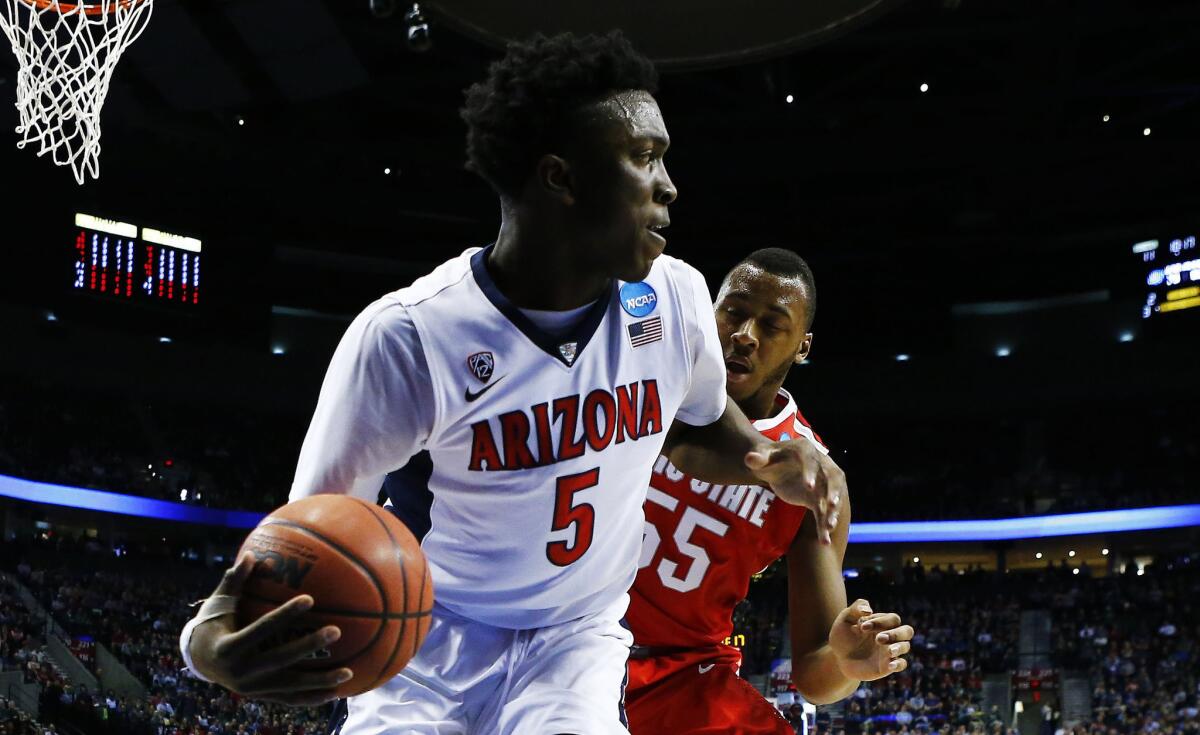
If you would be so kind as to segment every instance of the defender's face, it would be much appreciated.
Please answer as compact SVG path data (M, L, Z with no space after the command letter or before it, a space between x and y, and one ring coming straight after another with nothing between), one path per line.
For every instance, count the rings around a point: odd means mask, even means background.
M807 333L808 313L801 282L793 278L783 278L746 263L732 271L723 284L715 306L716 322L727 371L727 393L736 401L754 396L766 386L782 379L792 364L807 358L812 334Z
M581 141L575 161L577 209L580 229L579 239L587 250L586 260L609 276L628 281L641 281L648 275L653 262L665 249L666 241L661 232L669 223L668 207L678 195L662 161L670 142L664 120L655 99L643 90L617 93L595 104L590 112L585 141Z

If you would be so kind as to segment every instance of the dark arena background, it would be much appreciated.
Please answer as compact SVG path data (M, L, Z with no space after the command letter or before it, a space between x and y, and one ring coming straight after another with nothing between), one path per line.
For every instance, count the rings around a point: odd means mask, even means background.
M803 733L1080 734L1200 733L1200 248L1200 6L1193 2L918 0L870 5L852 23L755 52L665 63L659 100L671 134L670 173L678 189L667 251L701 268L712 287L749 250L776 245L794 249L812 264L820 294L812 356L785 384L847 472L854 520L844 571L849 596L901 613L917 630L908 671L862 687L842 703L812 708L790 690L784 565L764 569L734 617L743 675ZM119 63L105 107L101 178L78 187L67 170L14 145L16 61L0 48L0 258L0 581L0 734L307 735L324 732L328 709L290 709L251 702L182 674L177 635L260 515L283 503L329 356L354 313L468 247L491 242L499 219L494 194L463 167L462 91L499 55L495 41L451 8L358 1L160 0L148 29ZM727 3L704 27L763 27L752 3ZM665 39L699 21L678 7ZM635 41L656 36L653 27L629 29Z

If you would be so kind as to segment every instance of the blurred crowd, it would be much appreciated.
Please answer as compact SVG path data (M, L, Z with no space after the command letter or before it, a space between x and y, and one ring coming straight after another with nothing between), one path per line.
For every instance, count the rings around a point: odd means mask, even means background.
M1001 574L976 567L957 570L908 565L899 580L887 580L869 572L847 582L849 599L868 598L876 610L896 610L916 629L908 670L873 683L864 683L841 707L837 718L823 712L815 721L819 732L839 735L1013 735L1014 714L983 705L982 684L987 674L1007 674L1019 668L1020 611L1038 609L1052 611L1054 626L1050 663L1056 670L1074 672L1086 678L1092 688L1092 718L1065 730L1059 710L1047 709L1042 735L1200 735L1200 623L1196 615L1200 591L1200 558L1179 556L1140 568L1130 562L1124 572L1098 577L1049 564L1043 571ZM743 676L768 674L781 658L791 655L785 650L786 578L774 568L767 570L735 615L735 628L747 635ZM782 678L771 677L783 713L798 729L803 716Z
M1052 666L1086 677L1092 690L1092 718L1067 731L1050 711L1042 735L1200 735L1200 624L1195 613L1200 593L1200 562L1185 556L1098 577L1050 564L1043 571L1000 574L977 567L943 568L909 564L894 578L869 569L847 582L849 598L868 598L876 610L896 610L917 630L907 671L861 686L837 710L821 709L815 727L830 735L1014 735L1013 713L984 705L983 682L988 675L1008 675L1019 667L1020 614L1027 609L1049 610L1053 620ZM58 537L5 543L1 564L73 638L88 638L106 646L145 687L146 697L126 697L70 684L46 657L46 623L23 604L10 584L0 588L0 666L20 672L41 687L40 725L7 702L0 702L0 735L49 732L65 723L97 735L311 735L325 731L329 708L290 709L248 701L186 675L176 647L178 632L193 610L188 606L214 586L218 573L199 564L115 555L94 540ZM745 636L743 676L768 681L768 690L778 694L783 715L798 725L803 717L799 705L792 705L785 676L772 677L787 656L786 576L778 564L758 575L748 599L735 610L735 632Z
M68 390L47 386L0 384L0 473L51 483L139 495L158 499L222 508L270 510L285 502L306 425L304 420L255 412L218 410L200 403L150 401L101 390Z
M1200 435L1193 426L1200 406L1184 404L1165 407L1104 406L1105 412L1097 413L1095 407L1018 421L963 417L953 422L914 420L900 428L890 423L848 427L845 436L826 435L849 478L856 521L921 520L1010 517L1152 506L1197 502L1197 494L1190 482L1195 468L1200 465Z
M43 679L40 716L48 722L69 722L90 735L310 735L324 732L329 718L328 708L283 708L252 701L186 675L178 649L178 633L194 612L188 605L212 590L219 574L200 566L123 558L96 549L94 543L59 537L55 542L39 541L5 545L5 564L71 638L86 637L106 646L147 690L144 698L122 697L110 692L92 692L59 679Z

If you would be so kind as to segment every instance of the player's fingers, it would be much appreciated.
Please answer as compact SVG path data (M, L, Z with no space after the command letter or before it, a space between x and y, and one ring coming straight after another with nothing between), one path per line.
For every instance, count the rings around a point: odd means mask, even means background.
M750 469L759 470L770 468L774 465L779 465L781 469L791 470L798 467L800 479L807 491L816 487L819 469L816 462L805 456L801 443L808 440L794 440L767 443L746 454L745 462Z
M254 679L287 667L324 648L340 638L341 632L337 626L330 625L255 656L243 672L241 678L246 679Z
M769 464L771 455L771 444L764 444L745 454L744 461L747 467L753 470L761 469Z
M252 554L247 553L239 557L233 566L226 570L213 595L239 596L246 580L250 575L256 563Z
M224 638L218 646L226 650L218 652L222 655L243 655L251 652L264 640L282 631L313 606L313 598L309 595L298 595L236 632Z
M830 545L832 542L831 532L827 521L827 517L825 513L819 510L813 510L814 522L819 543L826 546Z
M354 676L352 670L344 667L323 671L305 671L273 672L272 674L251 679L241 678L235 683L236 690L248 697L267 698L294 693L311 693L328 691L349 680Z
M884 631L896 628L901 625L901 619L899 615L895 613L876 613L863 620L862 625L862 630L867 631L875 630L878 631Z
M832 513L828 503L824 497L818 496L815 505L812 509L814 524L816 528L819 542L823 545L830 545L832 542L832 531L835 527L831 522Z
M895 673L903 671L907 668L908 664L907 659L899 658L890 660L887 666L888 673Z
M837 464L826 455L820 455L822 476L825 482L825 490L831 505L834 509L840 512L843 499L848 491L845 474Z
M823 479L819 484L823 492L823 498L827 511L827 527L831 533L836 530L840 517L840 511L838 505L838 498L836 493L831 491L827 483Z
M903 641L908 641L912 639L914 635L914 629L909 625L904 625L891 630L884 631L878 634L875 639L877 643L885 644Z
M889 655L893 660L908 653L911 649L911 644L906 641L890 645L888 651Z
M842 622L851 625L856 625L863 619L872 614L870 603L866 600L860 598L851 603L842 613Z

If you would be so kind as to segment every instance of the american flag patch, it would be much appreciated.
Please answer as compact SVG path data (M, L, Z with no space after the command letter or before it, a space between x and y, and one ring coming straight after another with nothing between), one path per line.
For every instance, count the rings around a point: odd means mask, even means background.
M632 347L636 348L651 343L663 340L663 330L661 316L648 319L629 324L627 329Z

